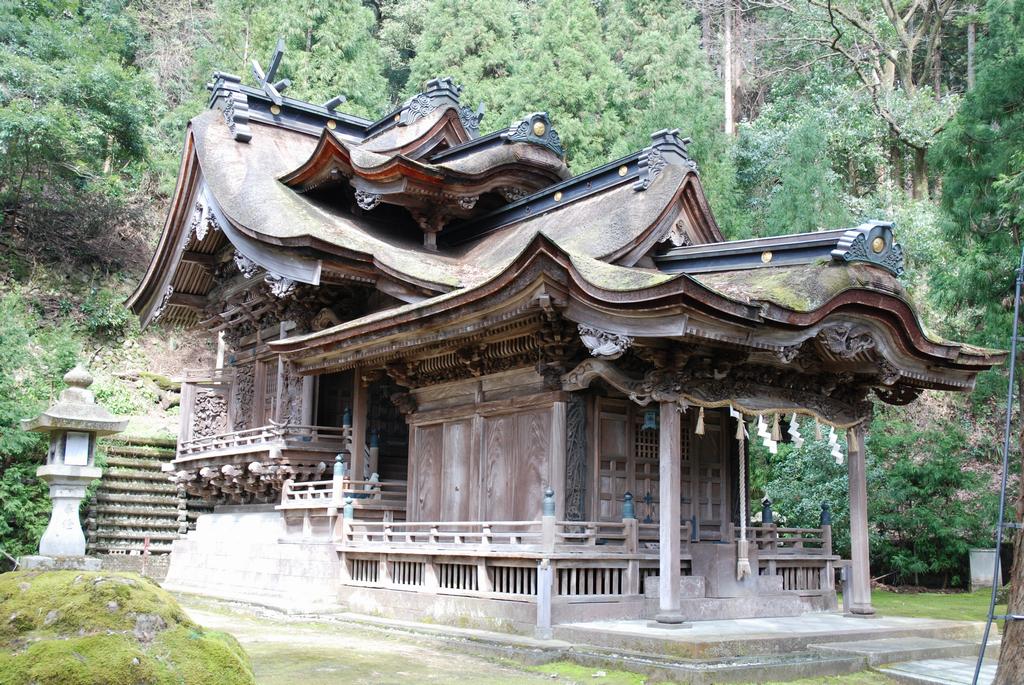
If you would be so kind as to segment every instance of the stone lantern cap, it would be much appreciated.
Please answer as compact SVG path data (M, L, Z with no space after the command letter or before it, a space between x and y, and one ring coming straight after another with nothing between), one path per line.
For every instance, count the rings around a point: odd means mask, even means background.
M93 378L81 365L77 365L64 376L64 381L68 387L62 391L56 403L34 418L21 420L21 427L26 431L47 432L62 430L91 432L97 435L109 435L123 431L128 423L128 419L115 416L95 402L94 393L87 389L93 384Z

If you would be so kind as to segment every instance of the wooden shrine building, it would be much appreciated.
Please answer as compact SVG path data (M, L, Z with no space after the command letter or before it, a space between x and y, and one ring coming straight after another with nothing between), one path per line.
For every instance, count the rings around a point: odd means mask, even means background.
M274 79L279 51L253 88L231 74L215 73L208 110L190 121L171 211L151 265L129 304L143 322L204 328L218 341L217 366L193 371L184 379L179 444L169 475L180 488L217 505L172 552L169 585L209 594L297 605L340 601L355 610L480 622L545 633L553 623L591 618L653 618L666 623L721 617L775 616L836 609L835 568L848 562L847 610L870 614L864 439L873 400L907 405L925 389L971 391L977 374L1004 359L1002 354L940 339L926 330L900 279L904 255L889 223L753 240L724 241L702 191L698 167L675 130L653 133L649 147L580 175L571 174L554 124L540 111L481 136L482 111L463 106L452 80L440 78L376 122L338 112L339 97L323 106L284 97ZM746 460L748 440L802 440L817 423L847 440L853 558L845 563L833 554L827 510L819 528L795 529L751 523Z

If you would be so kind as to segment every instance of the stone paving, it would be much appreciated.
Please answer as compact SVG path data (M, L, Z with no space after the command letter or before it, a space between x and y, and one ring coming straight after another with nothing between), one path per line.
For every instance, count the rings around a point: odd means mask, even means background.
M878 669L881 672L895 679L899 682L911 685L968 685L972 683L976 662L975 658L964 657L948 659L932 659L901 663ZM996 670L996 661L985 661L977 685L991 685L994 679Z

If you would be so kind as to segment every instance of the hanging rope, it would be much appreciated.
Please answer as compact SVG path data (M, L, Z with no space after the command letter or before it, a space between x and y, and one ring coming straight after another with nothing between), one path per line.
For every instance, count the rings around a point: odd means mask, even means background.
M736 417L738 425L736 436L738 442L739 460L739 501L740 535L737 541L737 580L741 580L752 575L752 571L749 560L747 531L746 458L745 449L746 429L743 414L730 408L730 414Z

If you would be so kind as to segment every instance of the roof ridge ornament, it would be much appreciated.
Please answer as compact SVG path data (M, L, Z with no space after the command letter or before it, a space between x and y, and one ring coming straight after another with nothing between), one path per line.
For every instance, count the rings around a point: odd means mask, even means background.
M550 150L563 159L565 152L558 134L552 125L547 112L535 112L518 121L514 121L501 136L504 141L509 143L522 142L538 145Z
M905 272L904 249L894 240L893 222L871 221L846 231L831 252L832 259L838 262L864 262L881 267L900 278Z
M396 117L398 126L406 126L431 113L447 102L458 109L460 104L459 97L462 90L462 86L455 84L451 77L441 77L427 80L425 90L405 101Z
M696 171L698 165L689 158L687 147L692 139L679 137L679 129L662 129L651 134L651 145L643 149L639 155L638 164L639 175L634 185L634 191L645 191L669 163L677 163L685 165Z
M212 92L210 106L212 107L217 98L223 93L225 97L225 102L222 108L222 114L232 136L237 142L249 142L252 137L252 132L249 126L250 117L248 99L247 95L240 90L241 77L230 73L215 71L213 75L214 82L207 86Z
M459 115L460 121L464 128L471 138L475 138L479 136L480 125L485 113L484 103L481 100L475 113L468 105L464 105L459 108Z
M254 58L251 62L253 75L259 86L275 105L279 106L284 102L281 93L292 84L289 79L283 79L275 83L273 81L281 62L285 46L284 37L279 37L277 43L269 61L266 74L261 68L259 64Z

